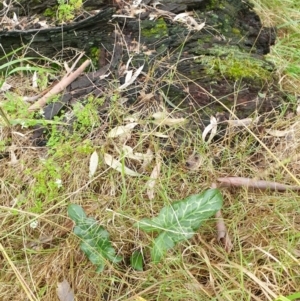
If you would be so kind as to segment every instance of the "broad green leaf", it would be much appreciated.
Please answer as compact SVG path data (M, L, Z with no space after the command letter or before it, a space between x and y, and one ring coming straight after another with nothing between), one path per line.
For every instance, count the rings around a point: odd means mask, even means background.
M93 264L97 265L97 272L100 272L104 270L106 260L109 260L114 263L119 263L122 259L122 257L116 255L115 249L113 248L109 239L109 234L103 227L98 225L97 221L93 218L87 217L84 211L81 206L72 204L68 209L68 213L71 219L75 221L76 225L74 228L74 234L81 238L81 242L80 247L81 249Z
M175 245L174 241L171 238L167 233L168 232L164 232L155 239L154 242L153 246L151 250L151 256L152 260L154 263L158 263L170 248L171 250Z
M296 292L296 293L290 295L286 297L282 296L280 296L274 301L292 301L300 298L300 292Z
M138 271L143 271L143 256L141 252L139 251L135 251L131 256L130 260L131 266L134 269Z
M155 239L153 247L151 251L151 256L153 261L158 262L163 257L167 250L173 248L176 243L191 238L194 234L194 232L198 230L203 221L204 221L216 213L222 207L223 201L222 195L218 189L210 189L200 194L192 195L183 200L175 202L172 204L163 208L158 215L158 216L151 219L143 219L134 225L147 232L158 232L159 236Z
M71 219L76 223L78 223L80 221L85 219L86 217L86 215L82 207L76 204L70 204L68 207L68 214Z

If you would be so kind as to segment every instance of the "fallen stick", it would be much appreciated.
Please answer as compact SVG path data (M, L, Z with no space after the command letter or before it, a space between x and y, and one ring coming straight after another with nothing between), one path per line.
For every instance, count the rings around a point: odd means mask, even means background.
M221 187L242 187L260 189L265 190L270 189L268 190L283 191L291 190L294 191L300 191L300 186L297 186L287 185L275 182L261 180L257 180L248 178L240 177L225 177L223 178L218 178L217 181L220 182L218 186Z
M86 67L88 67L91 62L90 60L86 60L77 70L72 73L69 74L69 76L65 77L47 93L35 103L28 108L29 111L34 111L41 108L45 106L49 97L59 94L61 92L77 78L84 71Z

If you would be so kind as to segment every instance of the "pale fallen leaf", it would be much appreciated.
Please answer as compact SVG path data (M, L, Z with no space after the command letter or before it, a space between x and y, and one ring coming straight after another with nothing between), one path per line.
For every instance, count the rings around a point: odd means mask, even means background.
M293 132L294 131L290 129L286 130L276 130L266 129L266 133L272 136L277 137L283 137L287 136Z
M254 119L252 118L247 118L243 119L239 119L227 120L227 123L232 127L249 126L249 125L257 123L259 120L259 118Z
M128 60L126 64L125 71L128 71L130 63L131 63L133 56L131 56Z
M33 88L37 88L38 86L37 79L38 79L36 70L33 74L32 81L32 86Z
M13 23L18 24L19 23L18 18L15 12L13 14L13 20L12 18Z
M153 132L152 135L160 138L169 138L169 136L165 134L158 132Z
M147 191L147 193L149 200L153 200L154 198L154 189L156 182L156 181L160 174L161 165L161 161L159 158L158 161L151 173L150 178L146 183Z
M136 176L140 176L140 174L130 169L122 164L122 163L115 159L109 154L105 153L104 156L104 160L107 165L116 170L122 173L123 172L127 175L135 177Z
M129 70L127 71L126 72L125 83L127 83L131 80L133 72L133 70Z
M117 89L120 91L125 89L135 81L142 71L144 67L144 65L142 65L142 66L138 68L134 74L132 76L128 82L126 82Z
M153 123L160 126L165 125L172 126L184 123L187 120L184 118L169 118L167 113L165 112L157 112L152 115L152 116L154 119Z
M184 13L180 13L176 15L173 19L173 21L180 21L178 22L186 21L186 18L191 15L191 12L186 12Z
M124 136L128 135L131 131L138 123L134 122L130 123L126 124L128 125L122 126L118 126L114 128L108 133L108 137L110 138L114 138L118 136Z
M210 143L213 138L216 134L217 130L217 119L213 116L211 116L210 120L210 124L207 126L205 128L202 134L202 138L204 142L208 133L211 132L209 137L207 141L207 143Z
M224 247L225 251L228 253L230 253L233 247L233 245L227 231L224 220L222 216L221 210L220 210L215 214L215 218L217 219L216 229L217 227L217 238L218 242L221 242Z
M136 160L140 162L148 159L149 155L137 152L134 152L133 148L127 145L123 145L120 151L117 147L117 151L125 157Z
M91 156L90 158L89 169L89 176L90 178L93 177L97 169L98 164L99 160L99 159L98 155L96 151L94 151Z
M57 295L60 301L74 301L75 299L74 293L71 287L70 286L69 282L65 279L61 282L57 283Z

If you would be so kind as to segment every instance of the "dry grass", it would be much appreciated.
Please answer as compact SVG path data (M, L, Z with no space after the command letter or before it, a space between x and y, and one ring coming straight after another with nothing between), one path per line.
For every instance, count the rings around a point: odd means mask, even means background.
M157 300L221 300L233 301L240 300L274 300L281 295L286 296L298 291L300 286L300 235L299 194L288 191L283 193L251 191L244 188L222 189L225 201L223 213L234 248L229 255L216 240L215 221L211 220L204 224L193 238L170 251L162 262L156 265L150 262L148 247L152 240L151 235L139 232L132 224L142 218L156 215L165 204L209 188L216 178L227 175L248 177L280 182L294 185L299 173L299 156L300 140L299 117L295 114L286 119L278 113L272 124L228 130L221 139L209 145L203 145L200 129L191 131L187 125L155 128L149 121L152 113L158 111L161 103L153 101L140 106L139 125L125 143L143 154L150 148L156 157L161 156L163 161L161 173L155 187L155 199L148 200L145 185L155 164L155 160L147 167L142 177L135 178L127 176L107 167L103 160L103 154L107 152L117 155L116 146L120 147L124 141L106 138L108 131L130 113L127 107L112 103L107 116L98 116L100 127L92 126L79 140L77 133L57 136L50 148L34 148L29 140L30 131L17 126L10 129L0 127L0 140L13 147L2 146L0 163L0 259L0 300L57 300L56 289L57 283L66 278L74 289L77 300L140 300L139 296L148 301ZM94 217L109 231L114 247L125 258L118 266L107 263L105 271L100 274L95 273L95 268L86 258L79 248L79 239L72 234L72 224L67 215L67 206L71 203L81 204L89 216ZM145 267L143 272L134 271L129 265L129 257L134 250L144 250ZM95 149L101 157L95 178L89 179L89 159ZM197 152L201 157L202 163L197 170L188 170L184 164L192 152ZM275 137L266 133L265 129L286 130L294 126L294 131L283 137ZM158 131L170 135L166 142L154 136L153 131ZM138 162L126 160L127 165L138 170L142 167ZM179 131L184 134L184 139L178 142L177 137ZM38 222L36 229L32 226L33 220ZM61 179L62 187L57 184ZM174 116L180 113L172 111ZM188 118L197 117L197 113Z

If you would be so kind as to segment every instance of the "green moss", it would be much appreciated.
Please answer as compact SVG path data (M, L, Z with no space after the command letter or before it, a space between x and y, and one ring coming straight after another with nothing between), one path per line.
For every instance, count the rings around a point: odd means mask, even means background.
M44 12L43 15L47 17L51 17L52 18L57 17L58 21L60 22L67 21L71 21L74 17L76 12L80 10L82 6L83 5L82 0L68 0L70 1L64 0L57 0L58 5L51 8L47 8Z
M90 48L89 52L89 56L92 61L92 62L94 66L97 66L99 62L99 59L101 51L99 47L94 47L94 46Z
M232 57L228 58L219 61L217 67L221 73L227 76L232 79L236 80L242 78L246 78L255 80L256 79L260 80L270 77L270 72L263 68L261 64L257 60L253 59L237 59Z
M256 81L264 80L269 79L272 75L272 69L271 65L261 59L257 59L249 54L241 52L237 47L233 47L229 49L220 47L216 47L210 50L211 56L203 56L198 62L206 66L206 73L209 75L214 75L219 74L225 77L230 79L237 80L243 78L250 79Z
M240 29L233 27L232 29L232 33L236 35L240 35L241 33Z
M46 17L54 17L56 13L55 10L52 9L52 8L48 8L44 11L43 15Z
M150 21L144 22L142 28L141 33L143 37L154 38L156 39L168 35L168 28L166 23L163 18L159 18L158 20L154 21Z

